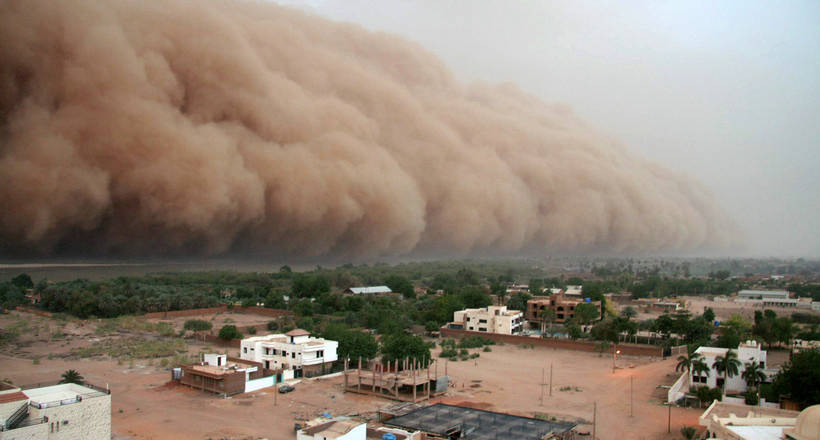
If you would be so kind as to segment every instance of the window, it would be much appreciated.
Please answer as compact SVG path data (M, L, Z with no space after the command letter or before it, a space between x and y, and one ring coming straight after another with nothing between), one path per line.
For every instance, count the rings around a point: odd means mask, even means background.
M480 318L479 323L487 323L487 320L485 319L481 319Z
M488 331L487 330L486 328L482 327L481 328L480 326L479 331L484 332Z
M323 350L319 350L318 352L317 350L316 356L319 357L323 357Z
M248 352L247 347L243 347L243 353L247 353Z
M470 321L470 317L466 317L465 321L466 320L468 323Z
M294 352L291 353L292 359L295 359L296 355L296 353Z

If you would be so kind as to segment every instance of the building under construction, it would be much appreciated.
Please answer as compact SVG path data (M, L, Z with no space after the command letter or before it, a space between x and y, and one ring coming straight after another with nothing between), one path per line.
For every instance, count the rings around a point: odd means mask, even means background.
M503 440L510 439L533 440L572 440L576 438L575 423L550 421L445 404L436 404L424 407L416 407L408 406L397 411L384 411L380 413L383 423L407 430L416 430L424 432L428 440Z
M424 401L436 396L446 393L449 383L449 379L446 375L438 376L437 364L433 361L424 366L418 362L408 359L392 362L385 365L375 361L364 361L364 365L360 358L355 364L355 368L351 368L349 360L345 360L344 371L344 391L377 396L400 401L413 402Z

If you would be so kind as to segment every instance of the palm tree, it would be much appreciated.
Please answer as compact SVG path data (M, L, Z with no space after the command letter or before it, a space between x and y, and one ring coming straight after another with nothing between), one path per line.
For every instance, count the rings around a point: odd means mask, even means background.
M703 375L708 376L710 369L706 363L706 362L699 358L694 360L693 360L691 365L690 370L693 376L699 376Z
M738 374L741 363L737 359L737 353L729 349L727 351L725 356L717 356L712 366L719 374L723 374L724 378L722 389L723 394L725 395L726 381L727 383L729 378Z
M746 382L747 386L753 388L758 395L758 403L759 401L759 385L766 380L766 376L761 366L752 360L753 361L745 363L745 368L741 375L741 376Z
M677 358L678 362L676 366L676 372L680 371L685 372L691 371L692 365L695 362L701 359L702 355L699 353L695 353L689 349L686 355L682 355Z
M83 376L80 375L77 371L73 369L69 369L62 374L62 379L58 382L62 384L67 383L73 383L82 385L84 380Z

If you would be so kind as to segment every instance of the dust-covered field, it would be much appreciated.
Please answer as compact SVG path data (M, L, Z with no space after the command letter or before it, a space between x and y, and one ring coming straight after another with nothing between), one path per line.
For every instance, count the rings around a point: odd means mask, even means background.
M302 381L291 394L279 395L267 390L225 399L168 383L172 364L197 357L199 353L222 351L226 349L179 337L176 322L169 326L156 321L125 317L118 320L84 320L47 318L14 312L0 316L0 328L18 331L17 340L0 348L0 376L19 385L57 380L62 372L70 368L76 369L91 383L112 388L112 428L117 438L152 439L177 438L293 439L293 422L314 417L326 411L334 415L358 415L375 419L377 409L393 403L387 400L342 392L342 377ZM450 375L454 385L443 399L452 403L463 403L488 409L525 415L543 414L549 417L579 421L579 431L592 431L593 407L597 405L597 437L601 439L678 439L680 426L697 424L698 409L672 408L672 434L667 434L667 408L660 405L667 391L658 385L669 385L675 380L674 361L634 357L621 357L613 374L611 356L563 350L495 345L488 353L475 348L481 357L462 362L440 362L433 370ZM222 314L211 317L215 323L233 318ZM550 365L552 369L552 394L549 390ZM630 413L630 381L632 385L632 417Z

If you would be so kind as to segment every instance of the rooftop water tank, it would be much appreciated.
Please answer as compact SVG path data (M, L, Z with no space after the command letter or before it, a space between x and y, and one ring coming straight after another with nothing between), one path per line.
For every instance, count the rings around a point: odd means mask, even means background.
M382 440L396 440L397 437L392 433L386 433L382 435Z

